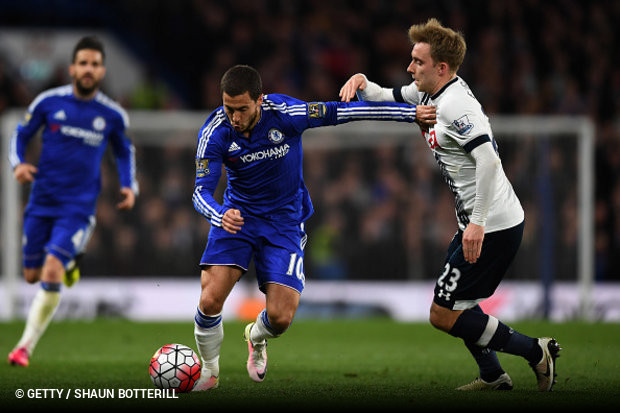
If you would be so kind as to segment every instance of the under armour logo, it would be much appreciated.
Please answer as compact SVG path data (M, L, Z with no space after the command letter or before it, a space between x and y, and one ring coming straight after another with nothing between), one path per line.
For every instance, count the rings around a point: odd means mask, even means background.
M446 292L442 289L441 289L438 294L438 297L441 298L445 298L445 300L450 300L450 296L451 294L452 293Z

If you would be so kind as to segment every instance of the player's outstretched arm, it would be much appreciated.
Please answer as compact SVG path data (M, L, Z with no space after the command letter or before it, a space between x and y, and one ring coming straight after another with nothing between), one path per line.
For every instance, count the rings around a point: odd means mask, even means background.
M327 102L323 103L327 115L325 120L321 125L319 120L310 127L322 126L329 124L340 124L355 121L366 120L393 121L414 123L423 123L431 125L436 123L436 109L434 106L416 105L411 105L403 103L380 101L357 101L353 102Z
M359 73L354 75L344 84L339 93L342 102L349 102L357 95L360 100L371 101L396 102L392 88L385 88L367 79L366 75Z

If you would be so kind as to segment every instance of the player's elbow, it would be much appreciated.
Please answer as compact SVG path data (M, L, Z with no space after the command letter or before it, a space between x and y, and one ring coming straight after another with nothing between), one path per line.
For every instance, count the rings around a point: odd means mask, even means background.
M202 214L204 209L200 201L200 187L196 187L192 195L192 202L195 210L198 212Z

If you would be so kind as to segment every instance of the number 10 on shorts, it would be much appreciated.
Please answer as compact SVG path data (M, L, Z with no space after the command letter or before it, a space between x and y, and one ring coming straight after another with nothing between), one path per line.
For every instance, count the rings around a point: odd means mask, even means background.
M290 253L290 259L288 269L286 274L290 276L294 275L303 282L305 281L305 276L303 270L303 256L299 258L297 253Z

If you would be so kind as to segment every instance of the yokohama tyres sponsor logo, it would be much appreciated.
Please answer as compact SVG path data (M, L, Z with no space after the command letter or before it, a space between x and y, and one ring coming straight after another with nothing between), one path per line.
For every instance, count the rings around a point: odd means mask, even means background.
M93 131L75 127L63 125L60 129L61 133L67 136L83 139L85 144L93 146L99 146L104 138L104 136L102 133L94 132Z
M267 149L247 154L240 156L240 159L245 163L249 163L260 160L269 159L269 160L278 159L284 157L288 152L290 148L289 144L285 144L273 148Z

